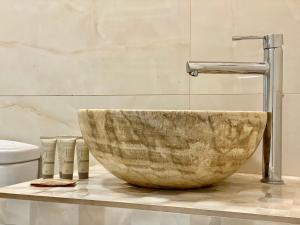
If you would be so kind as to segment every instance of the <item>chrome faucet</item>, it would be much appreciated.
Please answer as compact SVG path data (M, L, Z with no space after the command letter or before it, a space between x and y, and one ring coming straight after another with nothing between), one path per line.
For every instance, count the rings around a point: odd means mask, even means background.
M196 61L188 61L186 65L186 71L192 76L196 76L200 73L227 74L260 74L264 77L263 100L263 108L266 113L267 111L267 123L263 138L263 145L262 182L273 184L283 184L282 175L282 103L283 57L282 47L283 43L283 34L270 34L265 36L235 36L231 39L235 41L251 39L263 39L264 58L264 62L218 62Z

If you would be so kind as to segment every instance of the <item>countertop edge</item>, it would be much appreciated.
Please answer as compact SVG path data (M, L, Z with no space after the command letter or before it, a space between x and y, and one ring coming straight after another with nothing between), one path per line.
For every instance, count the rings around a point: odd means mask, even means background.
M25 200L29 201L48 202L67 204L74 204L94 206L99 206L117 208L122 208L139 210L152 211L157 211L173 213L178 213L195 215L212 216L232 218L240 219L255 220L267 221L274 222L279 222L295 224L300 224L300 218L294 217L279 216L267 215L259 215L254 213L250 213L230 211L225 211L204 209L190 208L186 207L168 206L162 206L147 204L135 203L117 202L98 200L92 200L72 198L56 197L41 196L33 195L24 195L0 192L0 198L4 199Z

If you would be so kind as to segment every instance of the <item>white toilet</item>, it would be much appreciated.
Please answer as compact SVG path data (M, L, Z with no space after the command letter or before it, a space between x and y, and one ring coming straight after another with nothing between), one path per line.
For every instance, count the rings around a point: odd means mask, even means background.
M39 160L40 156L40 152L38 147L34 145L19 142L4 140L0 140L0 187L14 184L31 180L36 179L38 176Z

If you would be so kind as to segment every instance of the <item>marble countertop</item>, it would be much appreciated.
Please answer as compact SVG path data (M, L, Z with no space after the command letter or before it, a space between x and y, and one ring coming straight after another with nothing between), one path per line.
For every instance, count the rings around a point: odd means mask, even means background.
M85 180L79 181L75 187L53 187L51 188L31 187L29 182L19 184L11 186L0 188L0 198L64 203L94 205L110 207L148 210L190 214L197 214L211 216L228 217L255 220L262 220L300 224L300 178L292 177L285 177L285 185L271 185L260 183L260 175L244 174L235 174L219 185L207 188L182 191L174 190L168 190L146 189L132 186L115 177L99 165L91 168L89 180Z

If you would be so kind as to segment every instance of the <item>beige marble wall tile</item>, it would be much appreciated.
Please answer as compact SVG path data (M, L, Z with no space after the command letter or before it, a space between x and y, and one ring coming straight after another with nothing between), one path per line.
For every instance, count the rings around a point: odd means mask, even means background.
M78 225L110 225L105 223L105 211L107 208L99 206L83 205L79 205L78 220ZM113 216L110 217L114 218ZM110 208L109 208L109 209L113 210Z
M238 61L261 61L263 54L261 41L246 41L233 43L231 40L231 35L261 35L271 33L284 33L284 91L287 93L299 93L300 89L300 80L298 73L300 66L298 62L300 57L300 45L299 41L300 35L300 2L296 0L255 0L251 1L235 0L227 0L223 1L213 0L192 0L191 29L191 58L194 60L215 60ZM191 93L205 93L221 94L244 93L262 93L262 83L260 77L241 79L236 76L214 76L204 75L192 81L191 82Z
M284 98L283 113L283 170L284 174L295 176L300 176L300 168L299 164L300 152L300 147L299 143L300 135L300 122L299 118L300 106L300 94L286 94Z
M135 0L123 1L96 0L78 1L59 0L49 1L39 1L35 0L25 1L0 1L0 55L0 94L110 94L118 95L149 94L169 94L188 93L188 78L185 72L185 62L189 56L190 22L190 6L188 0L157 0L149 2Z
M30 203L30 225L54 225L52 224L61 225L71 224L74 225L79 225L79 207L81 206L74 204L65 204L49 202L35 202L33 201L28 203ZM101 221L99 221L99 224L101 225Z
M11 139L28 142L35 144L39 144L39 137L42 135L79 135L80 133L77 120L77 113L79 108L115 108L168 109L188 109L188 96L186 95L180 96L158 95L156 96L64 96L30 96L0 97L0 137L3 139Z
M190 225L190 215L184 214L171 213L154 211L136 210L121 208L113 208L97 206L89 206L81 205L79 208L79 225Z
M32 225L30 222L30 201L21 201L12 199L10 200L4 199L0 199L0 224L3 225L11 224L18 225Z
M200 110L223 110L244 111L262 111L263 109L263 98L262 94L240 95L211 95L207 94L209 95L191 95L190 98L190 105L191 109Z

